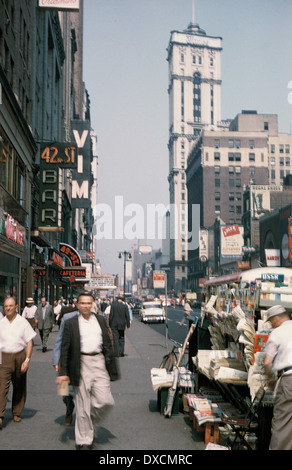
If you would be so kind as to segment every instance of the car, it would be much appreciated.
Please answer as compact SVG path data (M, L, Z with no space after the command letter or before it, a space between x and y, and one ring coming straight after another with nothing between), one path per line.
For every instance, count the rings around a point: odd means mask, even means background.
M161 304L161 302L154 301L150 301L148 302L144 302L141 309L140 310L139 315L141 322L147 323L154 322L159 322L164 323L166 318L166 314L164 309Z

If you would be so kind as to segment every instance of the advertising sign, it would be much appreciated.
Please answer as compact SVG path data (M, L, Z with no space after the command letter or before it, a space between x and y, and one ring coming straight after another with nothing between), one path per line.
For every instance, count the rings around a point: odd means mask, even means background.
M241 259L242 255L242 248L244 244L243 235L243 227L236 224L235 225L225 226L221 227L221 257L224 258L237 259Z
M80 0L39 0L39 7L42 8L47 8L61 10L72 11L78 11L80 7Z
M153 274L153 285L154 289L162 288L163 290L165 287L166 275L164 271L154 271Z

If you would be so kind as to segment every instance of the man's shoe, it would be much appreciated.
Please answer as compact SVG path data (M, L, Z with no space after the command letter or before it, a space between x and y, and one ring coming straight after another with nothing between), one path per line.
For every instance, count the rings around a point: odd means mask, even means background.
M76 445L76 450L92 450L92 445Z
M65 424L66 426L70 426L72 422L72 412L70 413L66 413L65 418Z
M21 422L22 419L18 416L14 416L13 418L14 422Z

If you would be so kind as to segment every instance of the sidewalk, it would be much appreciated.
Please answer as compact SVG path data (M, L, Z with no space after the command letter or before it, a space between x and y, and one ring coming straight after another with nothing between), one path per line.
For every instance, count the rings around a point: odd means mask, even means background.
M152 367L158 367L163 355L167 352L164 337L134 317L130 330L126 332L126 342L125 357L119 359L121 379L112 383L112 390L115 401L115 406L112 411L96 430L94 449L102 451L148 450L191 451L205 449L203 436L193 431L188 415L181 414L166 419L157 409L157 394L153 391L150 378L150 371ZM58 395L55 380L56 374L52 366L52 350L58 334L56 329L50 335L47 353L42 353L39 335L37 335L28 375L28 391L26 405L22 415L22 420L19 424L12 421L10 395L10 391L2 431L0 431L0 450L75 450L74 429L74 418L71 427L64 426L65 405Z

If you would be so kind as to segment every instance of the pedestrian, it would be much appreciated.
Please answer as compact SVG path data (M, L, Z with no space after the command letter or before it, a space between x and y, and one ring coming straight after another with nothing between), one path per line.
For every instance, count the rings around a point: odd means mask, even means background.
M64 315L68 313L73 311L77 311L77 306L75 305L74 304L73 298L70 298L68 302L68 304L61 308L61 310L59 318L59 326L62 320Z
M57 373L59 371L59 366L62 340L63 336L64 328L65 321L73 317L78 315L77 305L76 309L64 314L61 322L58 336L54 346L52 361L53 366ZM68 390L68 395L63 397L63 401L66 405L65 424L66 426L70 426L72 422L74 406L74 403L73 399L74 395L74 391L72 385L69 385Z
M35 315L36 325L38 329L41 338L42 346L42 351L45 352L47 351L47 344L50 332L51 332L55 325L55 319L52 305L47 304L46 298L44 295L41 299L41 305L37 307L36 313Z
M92 294L85 293L79 295L77 302L78 314L64 322L64 330L62 339L60 360L59 375L55 381L60 385L64 382L71 383L74 389L76 414L75 425L75 440L77 449L83 450L92 448L94 437L94 428L96 424L114 405L114 400L111 392L110 381L118 378L114 361L112 345L108 333L108 327L103 316L92 313Z
M33 338L37 335L27 320L17 313L18 306L15 297L7 297L4 301L4 311L5 315L0 321L0 344L2 355L2 361L0 361L0 428L1 430L6 408L7 397L11 382L13 386L12 403L12 412L14 422L21 422L20 416L23 410L25 404L26 398L27 373L33 348Z
M61 312L62 307L60 303L56 300L55 299L53 305L55 320L55 324L59 325L60 312Z
M26 299L26 305L22 313L22 317L27 319L28 323L29 322L33 329L35 329L36 326L35 321L35 315L37 308L37 307L34 303L34 299L31 297L30 297Z
M112 303L109 318L109 325L112 331L113 335L114 349L116 357L124 357L125 339L125 328L130 329L130 322L129 313L127 305L123 302L123 297L120 296Z
M268 385L271 390L274 390L274 403L271 433L270 450L292 450L292 348L292 322L288 313L281 305L275 305L267 310L267 320L271 323L272 329L265 347L264 369L268 380Z
M128 300L127 305L129 313L130 324L132 323L133 319L133 314L132 312L133 304L129 301Z
M184 308L184 316L180 323L178 324L182 327L187 319L188 319L192 311L190 304L190 301L187 300L185 303Z

